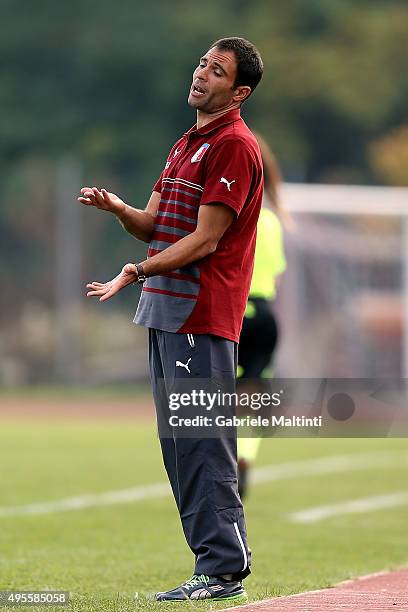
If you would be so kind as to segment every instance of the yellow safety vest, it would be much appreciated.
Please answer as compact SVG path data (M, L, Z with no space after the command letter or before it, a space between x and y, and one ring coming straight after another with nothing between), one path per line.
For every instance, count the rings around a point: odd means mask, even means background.
M275 298L276 294L276 277L283 273L286 268L286 260L284 251L283 232L281 223L277 215L269 208L263 206L261 209L257 227L257 237L253 275L250 288L249 299L257 297L271 300Z

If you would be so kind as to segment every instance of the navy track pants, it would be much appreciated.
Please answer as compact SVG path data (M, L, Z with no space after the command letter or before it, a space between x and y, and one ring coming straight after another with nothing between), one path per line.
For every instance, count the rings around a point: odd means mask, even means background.
M164 463L176 502L187 543L195 556L195 573L215 576L229 574L235 579L244 579L250 572L250 551L248 547L244 514L237 486L236 432L229 430L228 436L188 437L176 427L169 427L169 418L173 413L169 407L169 395L185 388L185 382L220 381L224 379L235 380L237 345L233 342L223 338L211 335L178 334L149 328L149 360L153 392L156 408L160 440Z

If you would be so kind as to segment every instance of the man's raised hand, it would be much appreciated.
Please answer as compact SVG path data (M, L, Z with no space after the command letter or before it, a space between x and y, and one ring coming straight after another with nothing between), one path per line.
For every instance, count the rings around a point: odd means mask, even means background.
M94 206L99 209L110 212L116 215L120 215L125 209L126 205L118 196L113 193L108 192L104 189L99 190L95 187L82 187L81 192L82 196L78 197L78 201L85 205Z
M101 302L108 300L125 287L137 280L137 273L135 264L131 263L127 263L123 268L121 272L114 278L106 283L102 283L95 281L86 285L90 291L86 292L88 297L98 297Z

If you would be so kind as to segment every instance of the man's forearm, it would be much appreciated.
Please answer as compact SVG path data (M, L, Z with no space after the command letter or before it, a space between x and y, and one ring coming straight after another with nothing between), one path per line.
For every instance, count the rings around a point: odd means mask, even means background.
M166 273L182 267L203 258L216 250L217 244L211 239L199 232L196 231L183 238L163 251L142 262L143 268L146 276L153 276Z
M148 243L150 242L154 226L154 217L146 211L134 208L126 203L122 211L116 214L116 216L126 231L138 239Z

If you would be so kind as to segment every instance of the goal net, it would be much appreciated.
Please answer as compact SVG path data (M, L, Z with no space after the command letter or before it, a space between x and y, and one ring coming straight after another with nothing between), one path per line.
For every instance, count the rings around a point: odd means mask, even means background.
M291 227L287 228L285 241L288 268L281 280L275 307L281 327L281 339L275 372L280 376L303 377L383 378L408 377L408 189L397 188L329 185L283 184L281 195L282 201L292 218Z

